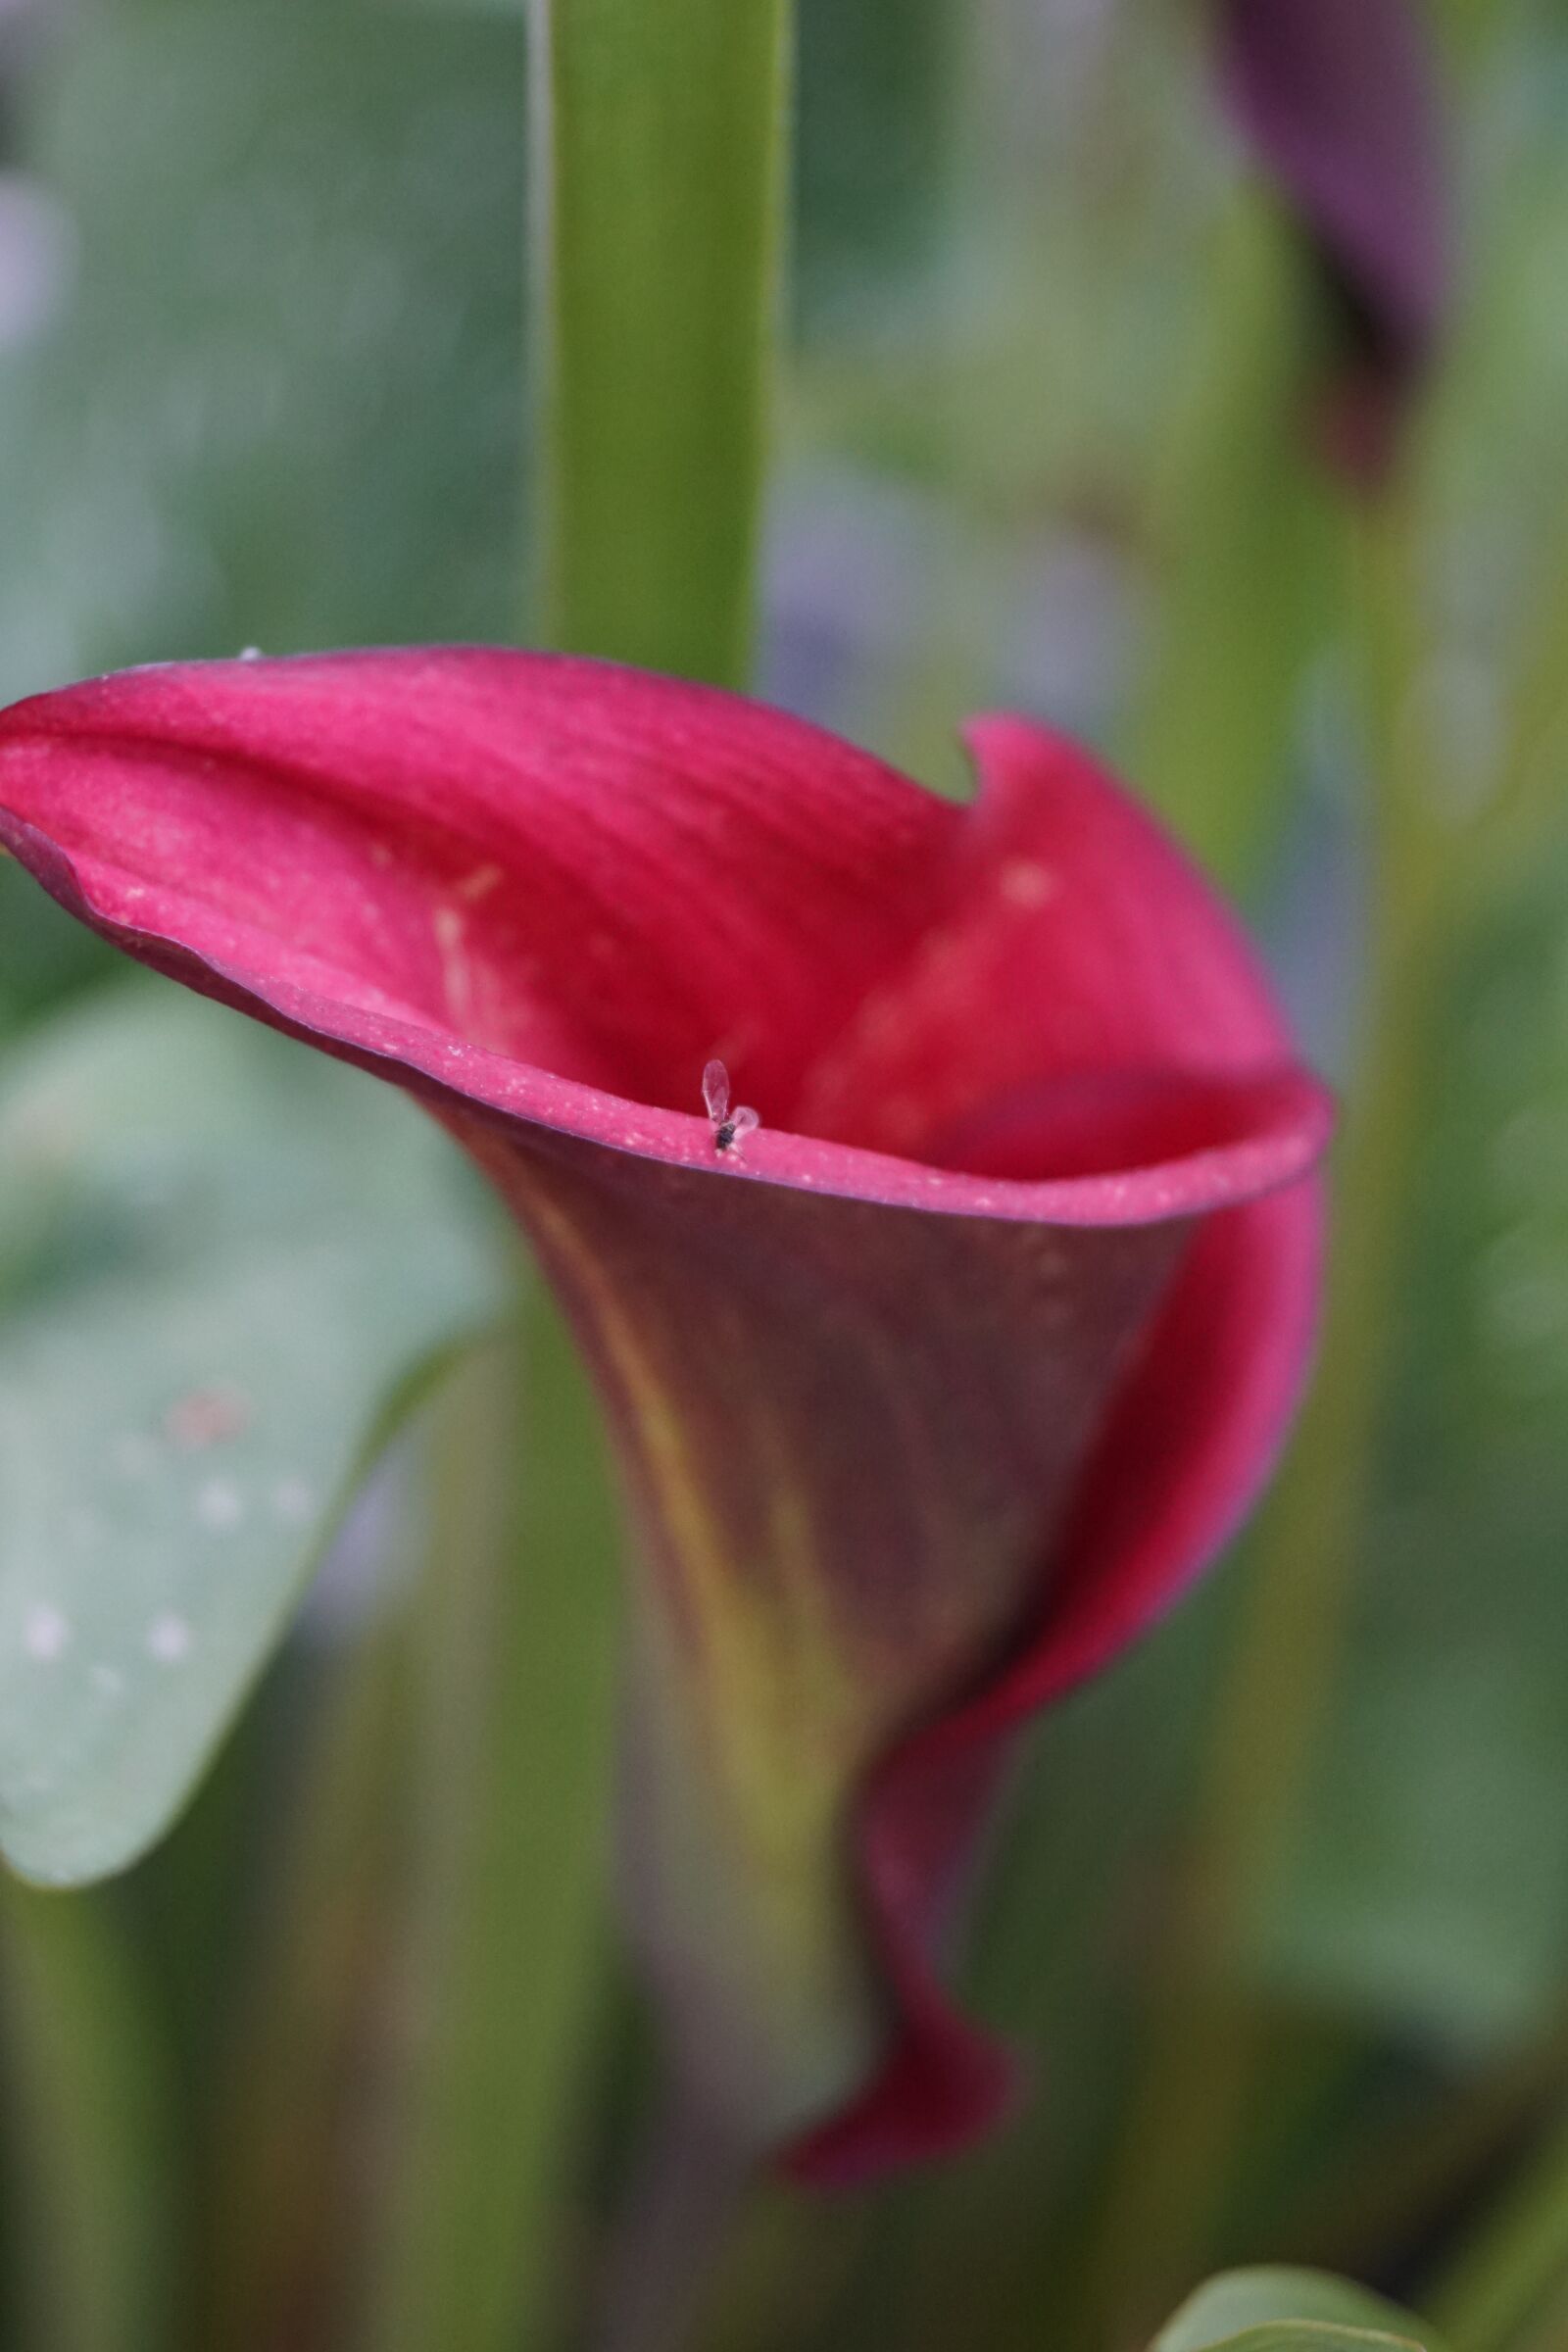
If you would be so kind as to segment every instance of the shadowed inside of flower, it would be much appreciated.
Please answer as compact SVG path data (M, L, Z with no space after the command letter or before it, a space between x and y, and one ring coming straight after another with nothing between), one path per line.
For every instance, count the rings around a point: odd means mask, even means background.
M440 649L141 669L29 701L0 717L0 839L74 915L155 969L407 1087L464 1143L520 1220L580 1339L613 1430L638 1541L620 1840L630 1930L662 2004L684 2091L733 2136L826 2180L958 2145L996 2117L1010 2081L1006 2059L950 2007L935 1969L947 1916L1016 1725L1132 1642L1210 1558L1263 1479L1299 1389L1319 1279L1316 1164L1331 1121L1236 922L1149 818L1077 748L1019 718L986 718L968 731L981 788L971 806L950 805L835 738L747 701L602 664L500 651Z

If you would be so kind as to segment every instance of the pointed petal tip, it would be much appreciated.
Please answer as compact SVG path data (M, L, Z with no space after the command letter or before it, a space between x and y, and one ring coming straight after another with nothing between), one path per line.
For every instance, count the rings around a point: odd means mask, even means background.
M778 2166L784 2177L812 2189L843 2191L869 2185L890 2172L942 2161L963 2152L998 2129L1020 2104L1025 2073L1018 2054L973 2028L959 2013L945 2008L914 2025L906 2011L904 2034L887 2065L858 2098L789 2147Z

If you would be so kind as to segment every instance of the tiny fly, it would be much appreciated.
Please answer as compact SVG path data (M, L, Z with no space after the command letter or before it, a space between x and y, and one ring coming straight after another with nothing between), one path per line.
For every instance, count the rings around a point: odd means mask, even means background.
M739 1154L743 1139L761 1124L757 1110L744 1106L730 1110L728 1073L723 1063L715 1059L707 1064L703 1079L704 1100L712 1128L714 1152L719 1155Z

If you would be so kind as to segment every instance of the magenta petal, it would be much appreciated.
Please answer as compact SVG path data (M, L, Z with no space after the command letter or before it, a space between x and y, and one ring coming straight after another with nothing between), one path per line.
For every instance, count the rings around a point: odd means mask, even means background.
M99 926L135 940L168 938L236 988L373 1057L382 1054L533 1115L569 1117L571 1080L656 1106L699 1110L698 1075L711 1052L776 1109L838 1004L862 991L925 917L959 813L831 736L741 699L604 664L486 649L429 649L145 668L16 705L0 723L5 839ZM31 823L39 838L35 857L17 828Z
M900 1988L904 2033L862 2098L792 2151L792 2167L801 2178L839 2184L958 2147L989 2126L1008 2100L1015 2075L1005 2052L977 2034L944 1998L928 1957L947 1894L1019 1723L1108 1663L1163 1614L1238 1525L1271 1467L1298 1395L1311 1348L1320 1286L1322 1200L1316 1186L1298 1186L1211 1219L1201 1230L1091 1452L1064 1533L1057 1575L1035 1625L996 1674L964 1702L890 1753L861 1800L860 1838L872 1919L887 1970Z
M905 1724L972 1683L975 1669L1003 1650L1042 1580L1054 1582L1055 1538L1105 1404L1189 1242L1183 1222L1051 1230L1005 1218L937 1216L677 1168L652 1168L560 1138L532 1148L474 1129L465 1138L533 1236L606 1396L636 1515L643 1565L637 1642L644 1719L626 1841L639 1944L676 2032L689 2089L767 2140L833 2105L874 2062L901 1978L879 1984L863 1946L845 1836L857 1789Z
M1191 1072L1213 1078L1294 1068L1294 1052L1265 976L1228 910L1182 853L1078 745L1018 717L995 716L972 721L964 732L980 775L980 795L950 854L950 889L907 952L867 993L842 1034L819 1052L806 1086L802 1111L813 1131L941 1159L962 1158L975 1117L992 1120L1010 1097ZM1039 1171L1059 1164L1047 1152Z
M1091 1000L1115 988L1116 957L1076 957L1054 990L1049 946L1028 951L1040 978L1026 998L1003 975L993 916L1012 906L1011 811L1019 797L1094 853L1068 868L1088 909L1081 934L1115 916L1124 942L1145 937L1149 1003L1166 982L1190 1008L1178 1051L1198 1067L1254 1067L1270 1049L1289 1071L1290 1047L1240 931L1183 858L1076 749L1022 721L995 720L995 785L972 812L955 808L829 735L740 698L597 662L484 649L427 649L140 669L30 700L0 715L0 839L71 910L140 960L457 1109L465 1106L715 1172L700 1074L715 1053L766 1121L747 1150L747 1169L773 1181L933 1209L1104 1225L1200 1211L1300 1174L1321 1152L1330 1113L1305 1074L1278 1117L1226 1148L1168 1164L1002 1185L885 1155L890 1073L858 1041L938 1025L919 1053L930 1125L972 1100L991 1037L1007 1037L1014 1072L1035 1075L1054 1014L1087 1029L1075 1065L1093 1064L1103 1027ZM930 967L956 894L961 933L980 940L979 978L955 1016ZM1120 1057L1169 1056L1175 1013L1160 1034L1128 1031ZM1028 904L1001 942L1022 952L1037 927Z
M31 702L0 716L0 835L64 903L142 961L408 1086L458 1134L525 1224L575 1323L610 1411L643 1545L636 1603L639 1731L624 1839L637 1934L693 2093L762 2146L797 2134L800 2170L839 2178L956 2142L995 2111L1005 2067L947 2007L931 1972L930 1939L1013 1724L1134 1638L1204 1562L1261 1476L1301 1373L1315 1283L1317 1161L1331 1118L1236 923L1177 851L1083 753L1022 720L988 720L974 732L981 797L958 810L831 738L739 700L586 662L467 649L142 671ZM739 1157L717 1155L701 1087L715 1056L764 1118Z

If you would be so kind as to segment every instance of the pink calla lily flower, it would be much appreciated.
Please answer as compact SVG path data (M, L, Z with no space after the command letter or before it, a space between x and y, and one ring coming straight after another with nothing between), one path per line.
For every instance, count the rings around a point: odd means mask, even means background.
M839 740L742 699L595 662L470 648L146 668L28 701L0 716L0 838L74 914L154 968L409 1089L463 1141L522 1222L582 1341L613 1427L640 1540L624 1844L634 1934L663 2003L688 2093L808 2178L845 2180L960 2144L996 2117L1010 2070L940 1991L932 1949L1014 1729L1132 1642L1209 1561L1266 1474L1303 1377L1319 1282L1318 1161L1332 1119L1234 919L1155 826L1077 748L1016 717L968 730L982 790L971 808L946 803ZM726 1138L711 1062L762 1124Z

